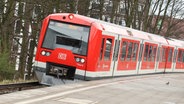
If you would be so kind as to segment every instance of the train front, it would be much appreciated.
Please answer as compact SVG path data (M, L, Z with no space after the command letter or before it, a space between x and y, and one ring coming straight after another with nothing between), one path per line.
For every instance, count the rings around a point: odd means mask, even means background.
M56 15L51 15L44 19L39 39L36 56L35 61L35 65L34 70L38 79L40 83L44 84L53 85L63 83L63 79L67 79L74 80L76 69L85 70L86 68L86 61L88 44L88 40L90 31L90 27L84 24L81 24L76 23L81 21L78 20L77 22L73 20L75 22L71 22L73 18L74 15L64 14L65 15L54 14Z

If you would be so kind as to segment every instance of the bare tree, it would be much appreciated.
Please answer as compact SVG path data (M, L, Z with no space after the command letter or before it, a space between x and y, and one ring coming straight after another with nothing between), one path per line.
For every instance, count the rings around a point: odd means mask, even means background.
M113 0L112 3L113 1L112 10L110 16L111 19L110 20L111 23L115 22L116 24L116 19L115 19L117 16L118 9L120 1L121 0ZM114 20L115 20L115 21L114 22Z
M161 21L165 21L166 16L167 14L168 8L170 4L171 0L169 0L166 2L165 11L164 9L163 19L162 17ZM158 32L157 33L159 34L163 26L163 22L161 22L159 29L158 27Z
M12 34L13 30L13 25L14 21L15 21L13 17L14 15L14 9L15 1L8 1L5 3L4 1L4 8L0 8L3 10L1 14L0 30L1 35L0 33L1 51L2 52L4 52L9 50L10 52L11 40L13 36Z
M20 1L19 3L23 5L22 7L21 5L19 10L23 10L21 11L19 16L21 17L20 20L24 23L21 23L22 35L22 40L21 49L19 63L19 69L18 67L19 77L23 79L24 79L25 70L26 68L27 56L29 40L29 33L30 35L29 31L30 17L30 11L34 8L31 8L30 4L26 3L27 2ZM23 7L27 6L26 7L26 8Z
M140 17L141 19L139 20L143 22L143 23L142 27L143 25L142 30L144 31L148 31L148 26L149 28L151 21L152 23L153 16L152 18L149 14L151 8L151 4L152 4L151 0L147 0L143 2L143 7ZM154 7L153 5L153 10L151 10L151 14L154 15L155 11L154 9L156 8L158 3L155 3Z
M13 35L15 17L14 19L14 13L15 7L14 9L15 3L15 1L7 0L1 0L0 3L1 1L0 14L0 58L1 56L0 61L0 75L3 74L5 75L3 75L6 79L7 77L5 76L9 76L11 73L11 69L13 73L13 69L14 61L11 56L11 48L13 47L11 47L13 43L12 40L14 36Z
M184 19L183 21L184 17L184 13L180 12L184 10L184 2L183 2L180 0L173 0L171 3L171 5L169 9L170 13L169 14L168 12L169 16L167 19L167 27L165 31L165 36L167 37L171 37L169 36L173 37L173 35L178 38L182 38L179 36L182 34L184 34L183 25L184 27Z
M136 23L138 19L138 14L137 16L138 8L138 2L140 1L136 0L124 0L125 6L125 17L126 25L127 27L131 27L136 28Z
M83 15L88 16L88 15L90 11L89 7L90 5L90 0L79 0L78 3L79 4L75 6L77 6L76 10L77 8L78 14L79 14ZM81 7L81 5L82 5L82 6Z

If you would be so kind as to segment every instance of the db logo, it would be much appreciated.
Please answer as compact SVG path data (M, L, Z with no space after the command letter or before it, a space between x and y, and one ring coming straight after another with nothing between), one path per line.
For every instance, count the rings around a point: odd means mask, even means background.
M67 56L67 54L63 53L58 53L58 59L65 60L66 60Z

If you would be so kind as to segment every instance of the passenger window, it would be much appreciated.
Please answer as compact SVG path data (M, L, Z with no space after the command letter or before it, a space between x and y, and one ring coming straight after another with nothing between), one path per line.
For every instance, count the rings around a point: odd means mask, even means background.
M181 50L180 62L183 62L183 51Z
M100 60L102 60L103 51L104 47L104 41L105 39L103 37L102 41L100 54Z
M131 60L132 50L133 43L131 41L128 45L128 50L127 61L130 61Z
M153 48L152 61L153 63L155 60L157 48L155 45Z
M164 49L160 47L159 54L159 62L162 62L162 49Z
M168 62L171 62L172 61L172 57L173 49L171 47L169 50L168 58Z
M152 55L152 46L150 44L148 55L149 53L148 57L148 61L151 61Z
M163 46L160 50L160 62L163 62L164 54L164 50Z
M156 45L148 44L146 44L144 51L144 59L142 60L147 61L154 62L156 57L157 47Z
M166 52L166 48L162 48L162 62L165 62L166 61L166 57L165 52Z
M134 43L133 53L132 60L132 61L136 61L138 48L138 43Z
M126 56L126 54L127 42L125 41L123 41L122 46L121 57L121 61L124 61Z
M149 45L147 45L145 46L144 55L144 61L148 60L147 59L148 51L149 49Z
M181 62L181 58L182 52L183 51L179 50L178 55L178 60L177 58L178 62Z
M110 60L110 56L112 44L112 39L106 39L106 47L105 51L104 60Z
M184 51L183 49L182 58L182 62L184 62Z

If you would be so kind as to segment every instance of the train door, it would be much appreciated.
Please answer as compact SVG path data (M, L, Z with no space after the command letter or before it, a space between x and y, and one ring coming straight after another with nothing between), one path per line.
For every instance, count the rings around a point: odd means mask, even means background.
M120 70L118 71L123 70L121 71L126 70L136 70L137 62L138 51L139 45L139 41L126 39L122 39L121 42L120 49L119 58L118 56L118 61L117 70Z
M114 37L112 36L103 35L102 37L102 41L100 55L99 59L100 57L98 64L98 71L109 71L110 72L111 65L112 61L111 62L112 58L112 55L113 51L112 52L114 45Z
M178 51L176 63L176 70L180 69L184 69L184 49L179 48Z
M159 54L158 52L159 57L158 61L159 60L158 70L159 69L164 69L166 64L166 57L167 59L166 55L167 51L167 46L163 46L159 48Z
M113 53L118 53L115 55L114 62L114 66L113 64L114 68L113 68L114 70L114 76L118 75L131 74L136 74L137 65L138 61L138 53L140 42L141 41L135 40L127 39L120 37L119 38L119 42L117 43L118 47L118 51L117 49L113 50L116 51Z
M141 70L154 70L155 68L156 58L157 46L159 45L156 44L145 42L143 53L142 61Z
M172 47L167 46L163 46L160 48L159 55L159 64L158 69L165 69L163 70L167 69L171 69L172 64L173 54L174 48Z

